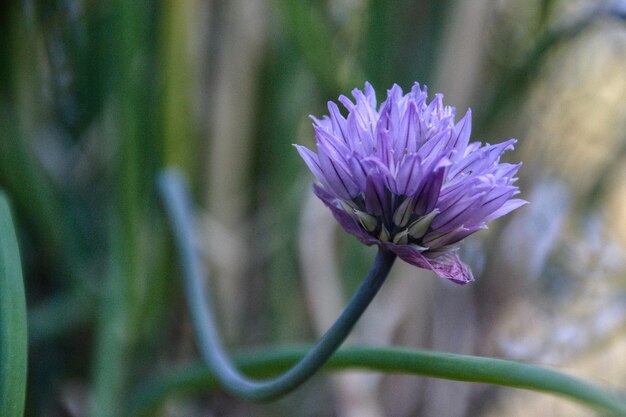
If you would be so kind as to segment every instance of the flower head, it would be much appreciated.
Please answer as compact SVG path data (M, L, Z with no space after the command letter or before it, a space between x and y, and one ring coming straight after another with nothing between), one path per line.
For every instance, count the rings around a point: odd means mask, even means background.
M487 223L523 205L527 201L511 198L519 192L514 176L522 164L499 163L501 153L513 148L514 139L494 145L483 145L479 142L469 143L471 127L471 114L469 110L459 122L455 124L455 108L443 105L443 96L439 94L428 104L426 88L416 84L406 96L397 84L388 91L387 99L378 107L373 87L367 82L364 91L353 89L354 102L342 95L339 100L348 111L345 118L336 103L328 102L329 114L320 119L313 118L317 148L317 154L302 146L294 145L318 181L313 191L330 209L343 228L367 245L375 244L393 252L408 263L433 271L440 276L461 284L473 281L471 270L455 254L462 239L486 227Z

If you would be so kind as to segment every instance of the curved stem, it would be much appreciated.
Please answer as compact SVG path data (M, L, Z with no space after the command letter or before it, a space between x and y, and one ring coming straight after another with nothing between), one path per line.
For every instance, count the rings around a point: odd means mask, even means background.
M222 386L231 393L243 398L260 401L272 399L287 393L302 384L324 365L342 343L381 287L395 259L395 255L389 251L379 250L374 263L355 294L335 323L300 361L280 376L270 380L259 381L251 379L239 372L226 353L219 337L210 300L206 297L202 282L202 270L199 258L194 246L194 236L193 219L185 183L181 175L172 169L162 173L159 179L159 183L162 195L172 226L181 261L185 292L201 354L209 367L214 373Z
M626 416L626 399L618 393L556 371L529 364L506 360L446 353L382 347L351 347L338 350L324 367L325 371L348 369L355 369L416 375L461 381L492 384L559 395L595 409L604 415L617 416ZM141 417L152 415L157 407L173 395L191 394L216 388L216 376L204 366L190 365L181 369L168 371L160 378L153 378L134 395L130 416ZM282 371L302 358L308 348L295 346L275 346L248 351L235 356L236 363L248 373L257 377L267 377Z

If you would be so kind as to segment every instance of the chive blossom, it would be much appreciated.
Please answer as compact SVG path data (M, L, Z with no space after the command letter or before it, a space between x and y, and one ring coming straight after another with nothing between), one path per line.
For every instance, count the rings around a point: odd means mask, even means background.
M437 93L432 101L427 101L427 88L416 83L406 95L397 84L387 91L387 99L378 106L372 85L366 83L364 91L353 89L354 102L345 96L338 97L348 113L344 116L335 102L328 102L329 114L320 119L313 117L317 149L317 154L303 146L294 145L318 181L314 186L314 192L330 209L343 228L367 245L376 245L391 251L410 264L433 271L439 276L460 284L473 281L471 270L461 261L456 253L462 240L473 233L486 228L487 223L524 205L526 201L512 197L519 193L515 176L521 164L500 163L499 159L504 152L513 148L514 139L493 145L470 142L471 110L455 123L455 108L443 105L443 96Z

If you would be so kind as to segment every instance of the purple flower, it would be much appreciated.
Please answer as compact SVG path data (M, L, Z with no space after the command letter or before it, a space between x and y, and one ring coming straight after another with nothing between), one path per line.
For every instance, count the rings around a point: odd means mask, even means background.
M353 89L354 102L342 95L339 100L347 110L347 118L342 115L336 103L328 102L329 115L320 120L313 117L317 148L317 154L302 146L294 145L319 183L314 185L314 192L330 209L343 228L367 245L376 244L395 253L402 259L416 266L434 271L438 275L461 285L473 281L471 270L456 255L461 240L475 232L486 228L486 223L524 205L527 201L511 198L519 192L514 176L522 164L499 163L501 153L513 148L514 139L495 145L483 145L479 142L469 143L471 127L471 114L469 110L461 120L455 124L455 108L443 105L441 93L427 104L427 87L421 88L417 82L406 96L397 84L388 91L387 98L378 108L374 90L367 82L364 91Z

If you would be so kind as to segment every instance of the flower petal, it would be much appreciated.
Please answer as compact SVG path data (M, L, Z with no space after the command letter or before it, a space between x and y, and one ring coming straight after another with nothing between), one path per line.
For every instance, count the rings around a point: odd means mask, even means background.
M417 190L422 183L423 175L421 167L421 158L416 154L409 154L403 159L398 168L398 171L395 177L395 187L391 190L398 195L409 196L414 195Z
M337 196L346 200L350 200L358 194L359 192L358 186L352 178L349 169L340 160L330 157L327 151L321 147L321 143L318 146L318 156L319 164L330 187L335 192Z
M293 146L295 147L309 169L314 175L318 180L324 179L324 175L321 168L316 154L307 148L300 145L294 144Z
M433 259L428 259L417 250L408 245L398 245L386 242L385 247L398 255L402 260L415 266L435 272L438 276L449 280L457 284L466 284L475 280L469 267L461 261L456 253L450 252Z
M340 111L336 103L329 101L328 104L328 108L330 115L330 119L332 124L333 132L336 136L342 139L343 143L347 144L349 140L349 136L347 133L346 119L342 116Z
M416 138L418 121L418 110L415 101L409 101L407 104L407 109L404 114L400 123L398 132L394 142L394 150L396 159L400 160L404 155L408 154L415 153L417 149L417 143Z
M388 205L385 196L384 188L381 181L376 180L374 176L368 176L366 182L366 187L364 195L365 205L367 212L378 215L382 215L387 208Z
M471 109L468 109L464 117L458 122L454 128L454 133L452 136L450 146L457 150L456 157L454 157L455 160L462 157L469 142L472 126L472 117Z
M495 219L505 215L514 210L520 207L529 203L528 201L521 199L515 199L505 202L500 208L489 215L482 221L487 222Z
M443 158L437 165L433 171L426 176L422 183L424 184L422 185L416 194L417 198L415 212L420 215L424 215L433 211L437 203L445 175L447 164L447 158Z

